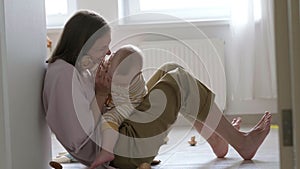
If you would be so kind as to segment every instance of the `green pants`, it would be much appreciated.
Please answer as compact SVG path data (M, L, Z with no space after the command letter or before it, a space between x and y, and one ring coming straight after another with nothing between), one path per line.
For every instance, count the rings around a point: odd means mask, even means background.
M147 83L147 86L149 91L144 100L136 109L137 109L130 118L125 120L119 128L120 136L115 148L115 158L110 164L114 166L123 169L136 169L140 164L145 162L150 163L158 153L160 146L164 144L164 139L167 135L170 129L170 126L176 121L179 112L186 118L193 123L194 120L204 121L207 116L214 98L214 94L209 89L196 79L193 77L180 66L176 64L165 64L153 75Z

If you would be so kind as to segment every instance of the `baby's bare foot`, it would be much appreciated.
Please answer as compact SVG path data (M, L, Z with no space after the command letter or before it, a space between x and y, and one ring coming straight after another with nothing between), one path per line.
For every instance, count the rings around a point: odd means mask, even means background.
M213 133L211 137L207 140L208 142L211 146L215 155L219 158L224 158L225 156L228 152L228 142L218 135L219 134ZM235 117L231 123L238 131L240 129L240 125L242 121L243 120L239 117L236 118Z
M271 114L268 112L266 112L259 122L253 128L249 133L245 133L245 140L243 141L243 145L237 147L238 154L239 153L242 157L243 159L248 160L252 159L256 153L258 149L265 139L268 134L270 130L271 118Z

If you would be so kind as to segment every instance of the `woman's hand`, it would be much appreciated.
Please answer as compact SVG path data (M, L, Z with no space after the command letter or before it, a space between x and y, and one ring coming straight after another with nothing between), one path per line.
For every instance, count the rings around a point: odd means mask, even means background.
M100 166L104 165L105 167L105 168L109 169L110 168L114 168L107 165L110 165L107 163L111 161L115 158L113 153L110 152L103 149L102 149L98 155L97 154L96 158L91 165L89 169L95 169Z
M96 73L95 80L95 89L96 95L106 96L110 93L111 89L111 81L112 77L108 74L108 69L110 65L110 62L107 62L101 61L99 65L98 69Z

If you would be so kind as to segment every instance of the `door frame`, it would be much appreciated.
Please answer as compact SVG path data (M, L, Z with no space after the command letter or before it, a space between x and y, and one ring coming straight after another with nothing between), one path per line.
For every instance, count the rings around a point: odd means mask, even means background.
M279 123L280 153L280 168L284 169L289 168L295 168L300 167L299 160L299 141L300 141L298 132L300 126L297 122L300 120L299 103L299 92L300 88L299 77L296 72L300 72L298 64L300 66L299 56L300 52L298 46L300 46L299 39L300 41L299 34L300 29L299 26L299 0L274 0L274 11L275 36L277 76L278 98Z
M291 93L292 99L293 121L293 126L294 132L293 130L294 152L294 164L295 162L294 168L300 168L300 154L299 156L300 150L300 133L299 135L300 127L300 123L299 125L300 117L300 74L299 76L300 68L299 66L300 64L300 13L299 9L300 5L300 1L298 0L289 0L288 2L289 10L289 25L290 51L290 55L291 61L290 59L291 67L291 85L292 91L291 89L292 95Z

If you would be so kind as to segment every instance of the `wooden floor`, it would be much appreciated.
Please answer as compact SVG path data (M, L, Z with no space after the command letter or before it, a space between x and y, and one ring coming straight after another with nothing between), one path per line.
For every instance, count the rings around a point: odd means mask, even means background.
M156 159L161 160L161 163L158 165L151 168L156 169L279 169L279 149L278 128L272 128L269 134L258 151L255 157L251 160L246 161L242 160L232 147L229 147L229 152L225 158L221 159L216 158L212 152L208 144L199 135L196 131L188 127L180 127L178 126L171 130L169 136L169 140L167 144L161 147L160 152ZM64 150L54 137L52 137L53 143L53 157ZM63 169L88 169L84 165L77 163L73 163L69 164L63 164ZM196 136L196 139L198 142L196 146L190 146L187 142L191 136ZM251 128L246 127L242 127L241 130L246 131Z

